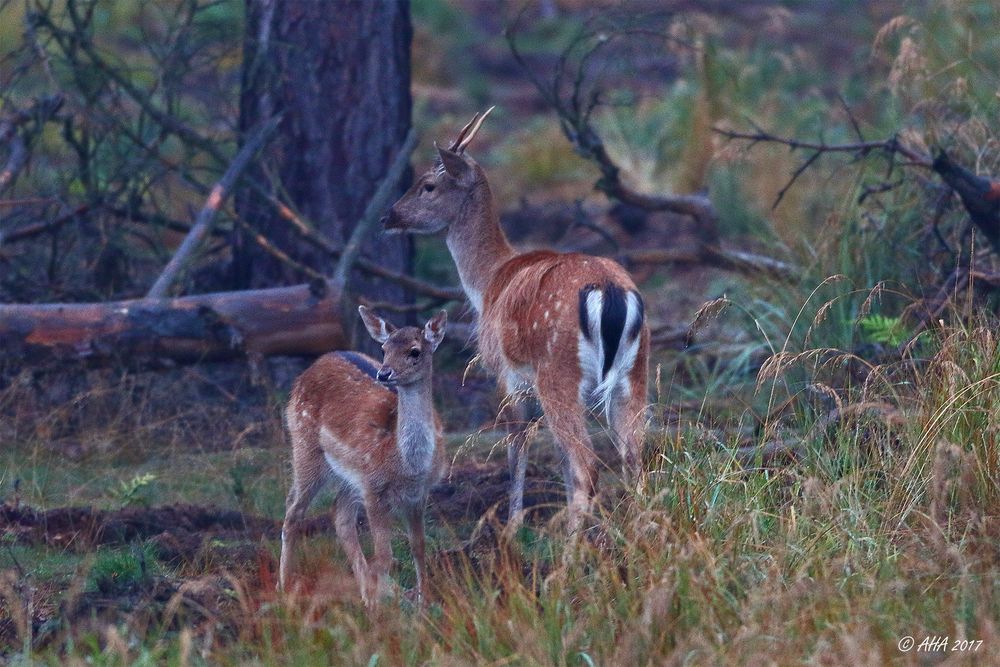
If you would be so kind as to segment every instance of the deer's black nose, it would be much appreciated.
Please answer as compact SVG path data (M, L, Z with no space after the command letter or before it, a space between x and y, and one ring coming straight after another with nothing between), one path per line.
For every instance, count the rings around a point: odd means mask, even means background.
M392 369L382 369L377 372L377 380L380 382L387 382L391 379L392 375Z
M380 219L380 224L384 227L388 224L389 220L389 214L384 214Z

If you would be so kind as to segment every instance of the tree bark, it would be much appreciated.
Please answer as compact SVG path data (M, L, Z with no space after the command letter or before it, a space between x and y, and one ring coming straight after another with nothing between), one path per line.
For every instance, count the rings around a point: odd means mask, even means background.
M264 168L255 167L252 176L257 183L272 183L273 195L289 203L325 237L344 245L391 165L410 129L410 45L412 34L408 1L341 0L333 3L310 0L248 0L240 126L243 132L277 113L284 114ZM295 260L328 275L333 271L326 256L308 243L275 211L265 194L245 186L237 192L237 209L243 217ZM297 280L288 267L261 253L243 230L234 230L234 288L288 284ZM412 245L407 237L377 235L364 244L362 253L396 272L408 272L411 264ZM407 302L408 294L398 285L355 274L350 283L351 289L373 300ZM394 197L402 193L412 176L408 168L394 187Z
M340 295L330 283L318 294L306 285L278 288L216 293L170 299L139 299L115 302L36 304L0 304L0 365L33 365L74 360L94 365L121 363L133 367L149 367L244 357L248 355L316 355L348 345L340 319Z

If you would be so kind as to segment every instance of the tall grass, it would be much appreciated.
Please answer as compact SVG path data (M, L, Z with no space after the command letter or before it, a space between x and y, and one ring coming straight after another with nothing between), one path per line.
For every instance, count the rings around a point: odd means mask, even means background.
M272 563L264 560L258 573L233 574L219 591L228 601L201 617L196 612L183 623L150 624L142 638L127 624L90 627L82 634L71 633L47 655L94 659L105 665L167 660L175 664L535 664L762 664L802 662L875 665L902 658L944 659L949 654L904 654L896 647L901 637L937 635L984 641L975 658L985 661L998 637L1000 469L997 452L1000 405L1000 356L993 322L934 330L928 355L903 369L872 365L868 382L841 404L841 417L818 428L808 422L785 433L802 444L799 460L779 468L740 465L731 442L710 446L677 448L664 431L654 432L646 493L630 495L610 478L587 535L567 540L560 517L512 535L486 519L459 548L439 550L434 559L431 598L422 610L403 600L389 600L378 610L366 611L352 588L350 571L335 552L312 558L301 588L283 597L273 593ZM794 368L792 360L771 371L780 374Z

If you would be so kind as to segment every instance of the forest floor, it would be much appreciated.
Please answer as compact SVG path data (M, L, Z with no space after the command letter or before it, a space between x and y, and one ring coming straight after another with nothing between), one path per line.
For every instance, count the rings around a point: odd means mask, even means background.
M20 575L21 595L30 596L31 630L37 647L43 647L46 635L71 626L79 633L81 624L122 624L129 627L165 626L183 607L187 623L202 621L226 624L227 601L231 603L235 580L254 597L273 598L281 520L217 504L175 503L113 509L76 505L41 510L9 501L0 507L0 530L4 537L3 565ZM467 539L479 520L491 512L493 517L505 515L508 479L505 463L456 463L446 480L435 488L429 506L432 569L455 552L489 549L489 533L477 532L474 540ZM349 568L334 555L326 567L310 567L309 561L330 557L335 541L331 513L315 510L301 528L313 545L303 566L311 576L298 578L301 585L314 586L313 577L338 579L344 595L356 597ZM533 518L550 516L564 497L557 481L533 465L526 489L526 503ZM0 619L0 644L16 648L22 628L12 616ZM407 548L401 532L394 548L399 552ZM178 470L190 483L197 470ZM285 479L270 479L275 486L284 487ZM203 483L215 483L209 476Z

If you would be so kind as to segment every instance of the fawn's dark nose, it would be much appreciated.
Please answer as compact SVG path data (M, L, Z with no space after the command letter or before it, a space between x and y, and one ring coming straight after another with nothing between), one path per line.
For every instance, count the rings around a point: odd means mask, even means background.
M392 369L382 369L377 372L377 380L380 382L387 382L391 379L392 375Z

